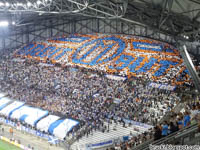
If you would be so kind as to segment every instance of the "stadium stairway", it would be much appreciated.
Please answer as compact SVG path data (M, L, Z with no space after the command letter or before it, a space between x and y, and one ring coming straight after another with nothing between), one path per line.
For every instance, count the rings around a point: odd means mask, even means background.
M119 124L115 124L114 122L111 124L109 124L109 132L105 131L103 134L103 132L98 130L99 131L93 131L92 134L89 134L88 137L86 135L74 143L72 144L71 149L76 150L85 150L85 146L89 144L93 144L101 142L106 141L113 139L119 139L121 137L130 135L131 132L134 135L136 135L140 133L136 131L134 131L134 127L136 127L132 125L130 126L123 127L123 125L118 123ZM105 123L106 126L108 126L108 123ZM143 132L142 130L139 131Z

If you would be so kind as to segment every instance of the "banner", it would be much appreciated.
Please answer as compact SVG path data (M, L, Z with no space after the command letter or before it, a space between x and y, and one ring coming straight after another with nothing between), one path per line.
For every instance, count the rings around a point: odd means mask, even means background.
M121 102L122 100L117 98L115 98L113 102L116 104L122 103Z
M88 148L93 148L91 149L95 148L99 148L111 145L113 144L113 140L108 140L110 141L101 142L93 144L89 144L85 146Z
M120 81L123 81L127 79L126 77L117 76L113 75L104 75L109 79Z
M48 142L52 144L56 144L60 142L61 141L57 138L53 136L45 134L39 131L31 129L27 127L21 125L20 130L23 131L24 131L35 136L37 136L44 139L48 140ZM16 123L11 121L7 119L1 118L0 116L0 122L1 122L13 127L17 127L17 124Z
M177 86L173 86L166 84L161 84L155 83L151 83L150 82L149 87L161 89L172 91L174 91L176 87Z

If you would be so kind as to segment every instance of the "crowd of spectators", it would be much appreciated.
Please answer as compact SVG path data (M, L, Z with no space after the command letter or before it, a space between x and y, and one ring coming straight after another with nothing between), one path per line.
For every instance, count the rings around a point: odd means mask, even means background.
M121 81L112 80L105 77L103 72L93 71L80 68L63 67L50 64L46 64L28 59L18 59L10 57L1 60L0 67L1 73L0 84L2 92L7 92L11 98L23 101L28 104L48 110L55 113L59 113L63 115L67 115L68 117L83 121L86 124L87 130L83 133L88 134L93 130L102 129L104 126L104 122L109 122L112 120L124 123L122 119L127 119L149 124L154 125L161 119L164 114L172 109L180 99L177 94L177 93L169 91L150 88L145 80L133 78L129 80ZM118 104L114 103L115 99L120 100ZM79 132L75 133L80 138Z
M187 102L185 106L179 113L174 113L172 110L172 114L170 116L168 121L164 121L163 123L156 126L155 125L154 132L154 140L157 140L170 134L180 130L190 125L197 123L199 124L200 118L200 114L199 112L200 108L200 104L198 99L197 101L193 102Z
M27 102L29 104L49 110L53 112L60 112L73 118L83 120L98 120L98 118L115 118L115 116L122 118L125 118L146 123L151 123L156 120L148 120L149 115L155 116L154 118L158 118L155 111L148 108L158 108L163 105L162 111L170 110L180 99L176 93L163 90L153 89L149 87L141 80L134 79L127 81L118 81L107 79L103 74L86 71L84 69L68 68L64 68L48 65L28 60L19 61L10 59L8 59L0 64L1 74L1 88L3 92L7 92L11 98ZM115 99L120 99L121 102L114 107L115 109L111 111L108 109ZM138 113L138 117L134 115L141 107L142 112ZM144 112L147 116L143 118L144 115L140 114ZM162 114L166 112L156 113L158 114ZM94 116L91 114L96 112ZM90 113L91 112L88 110L95 111Z
M155 126L154 130L133 137L127 142L121 143L117 146L123 149L134 146L154 137L155 140L177 131L182 128L190 124L196 114L199 105L192 106L188 105L187 110L183 113L173 114L172 119L161 124L158 123L164 115L172 110L181 99L179 95L176 92L152 88L148 86L149 82L148 73L146 78L140 77L131 77L127 80L118 81L109 79L105 77L106 72L101 71L97 69L92 69L94 70L73 66L62 66L58 64L51 64L50 61L46 64L32 59L24 58L23 59L17 58L8 55L0 59L0 87L2 92L6 92L11 98L25 102L30 105L48 110L53 113L64 115L70 118L73 118L84 122L85 126L80 125L84 129L82 133L77 127L72 130L72 134L76 136L79 140L81 136L90 134L94 130L100 130L104 132L106 128L104 124L106 121L111 123L114 119L115 124L119 122L125 124L124 119L131 120ZM173 70L166 75L166 81L171 81L171 74L176 73L176 70Z
M115 147L111 148L111 150L119 149L122 150L127 150L134 146L136 146L142 143L152 139L155 141L160 139L187 127L194 124L198 123L198 130L200 133L200 102L197 96L197 100L189 102L186 102L185 107L181 109L182 110L178 113L176 113L172 110L167 120L165 120L161 123L158 124L154 126L154 129L140 135L136 137L137 136L134 136L129 140L125 142L121 142L120 144L116 144Z

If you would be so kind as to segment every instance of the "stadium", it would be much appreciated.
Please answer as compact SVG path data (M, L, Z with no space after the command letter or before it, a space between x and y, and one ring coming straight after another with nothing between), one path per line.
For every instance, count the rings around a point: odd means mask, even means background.
M0 0L0 137L0 150L122 150L187 149L200 149L200 0L194 0Z

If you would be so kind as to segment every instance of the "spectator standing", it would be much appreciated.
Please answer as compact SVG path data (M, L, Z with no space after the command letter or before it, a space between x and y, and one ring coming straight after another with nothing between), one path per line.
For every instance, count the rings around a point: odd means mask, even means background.
M167 136L169 132L168 128L168 124L167 121L164 121L164 123L162 127L162 137L163 137Z
M13 137L13 129L14 128L10 127L9 132L11 137Z
M189 124L190 126L190 120L191 118L188 111L186 111L185 114L183 122L184 122L184 127L188 126Z
M183 128L183 122L182 118L178 118L178 126L179 130Z

